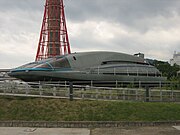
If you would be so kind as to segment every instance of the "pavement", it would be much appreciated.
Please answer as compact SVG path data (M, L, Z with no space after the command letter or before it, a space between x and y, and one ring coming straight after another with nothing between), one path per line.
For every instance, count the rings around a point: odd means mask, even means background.
M69 128L22 128L18 127L16 128L12 127L14 128L8 127L0 127L0 135L90 135L90 130L88 129L80 128L82 129L74 128L75 129Z
M12 127L0 127L0 135L180 135L180 126L160 126L156 127L131 127L113 128L96 128L92 129L80 128L30 128Z
M115 128L103 128L105 129L99 128L98 130L98 128L91 131L91 135L180 135L180 130L177 129L177 127L175 128L171 126L165 127L157 126L159 127L131 127ZM180 126L178 127L179 129L180 127Z

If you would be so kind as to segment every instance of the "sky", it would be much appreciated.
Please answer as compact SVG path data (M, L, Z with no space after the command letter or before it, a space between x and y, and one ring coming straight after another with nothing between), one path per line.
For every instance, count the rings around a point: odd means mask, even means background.
M180 0L64 0L67 25L71 48L72 52L93 51L109 51L127 53L127 54L144 53L146 58L169 61L175 51L180 52ZM13 68L35 60L42 22L45 0L0 0L0 68Z

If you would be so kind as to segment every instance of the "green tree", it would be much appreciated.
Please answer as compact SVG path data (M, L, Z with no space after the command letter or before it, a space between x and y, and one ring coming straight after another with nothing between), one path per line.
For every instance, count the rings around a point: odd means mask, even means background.
M153 64L158 70L159 68L159 70L162 74L163 76L167 77L168 80L179 80L180 79L178 75L177 76L177 72L180 70L180 66L176 64L175 64L172 66L167 62L160 61L156 60L154 60Z

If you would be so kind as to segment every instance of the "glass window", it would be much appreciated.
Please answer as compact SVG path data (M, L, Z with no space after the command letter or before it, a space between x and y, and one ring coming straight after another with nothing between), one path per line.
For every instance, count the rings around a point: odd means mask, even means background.
M65 58L61 58L57 59L55 61L55 59L49 62L50 66L51 64L53 68L70 68L70 65L67 59Z
M50 65L46 64L48 63L42 63L44 64L40 64L34 68L51 68Z
M17 68L31 68L37 65L39 63L35 62L32 62L34 63L29 63L21 66Z

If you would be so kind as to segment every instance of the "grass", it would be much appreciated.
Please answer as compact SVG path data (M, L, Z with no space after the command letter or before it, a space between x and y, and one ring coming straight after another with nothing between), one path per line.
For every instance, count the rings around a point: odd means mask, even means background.
M69 100L55 99L34 98L12 97L6 97L0 96L0 121L13 120L38 121L167 121L180 120L180 103L154 103L132 102L107 101L97 101L77 100L70 102Z

